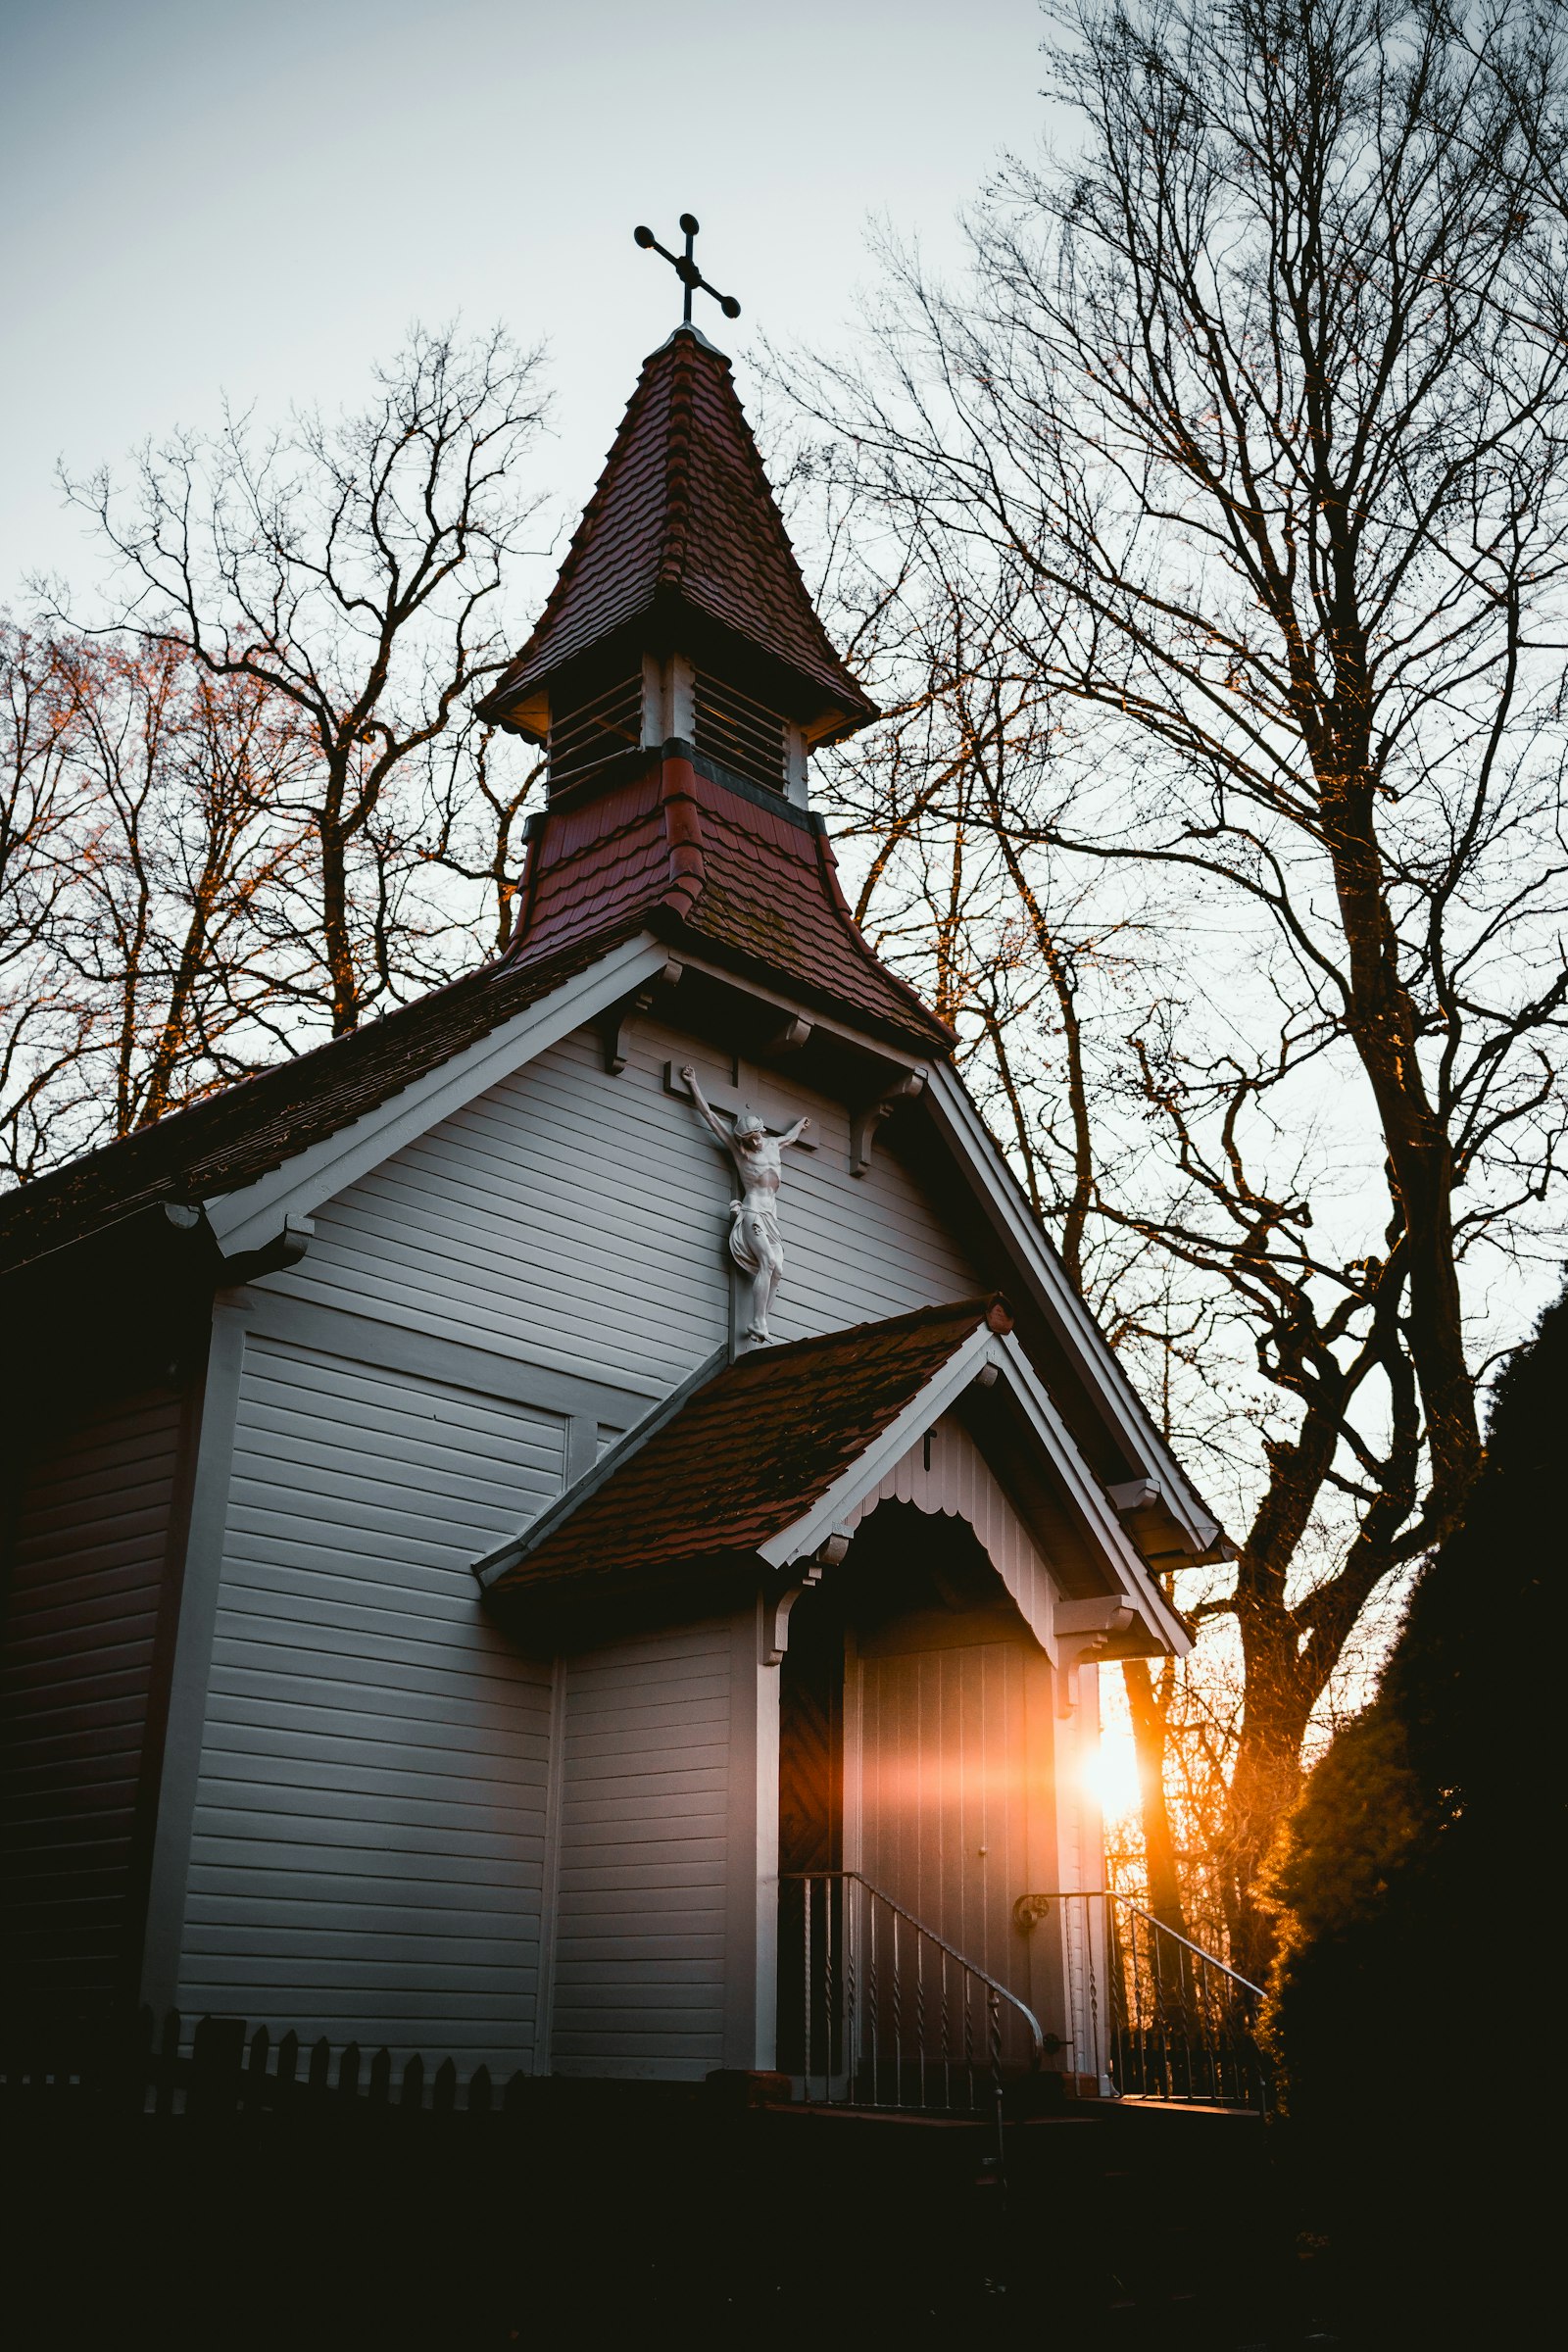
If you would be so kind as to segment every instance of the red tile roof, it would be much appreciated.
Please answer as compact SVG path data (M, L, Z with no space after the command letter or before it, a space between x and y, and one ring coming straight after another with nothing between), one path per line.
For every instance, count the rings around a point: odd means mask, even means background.
M573 1591L633 1591L669 1584L684 1570L754 1557L759 1548L806 1514L927 1386L980 1326L1009 1330L1011 1317L995 1295L747 1353L710 1379L643 1439L636 1433L577 1498L569 1495L499 1562L501 1573L486 1581L493 1599Z
M729 632L781 664L806 686L819 712L835 711L852 726L878 715L875 707L841 662L811 604L734 387L728 360L685 326L649 358L549 601L531 636L481 707L483 715L501 721L557 670L634 622L683 610Z
M794 996L834 1008L923 1053L951 1053L954 1035L909 987L876 960L844 900L829 841L817 821L780 800L767 807L736 790L684 754L667 753L576 805L552 806L536 822L525 873L517 934L508 960L527 964L611 927L636 922L781 984Z
M575 939L551 956L516 968L492 963L343 1037L231 1086L0 1198L0 1272L74 1241L97 1226L166 1200L192 1200L237 1189L351 1123L601 958L639 925L635 921Z

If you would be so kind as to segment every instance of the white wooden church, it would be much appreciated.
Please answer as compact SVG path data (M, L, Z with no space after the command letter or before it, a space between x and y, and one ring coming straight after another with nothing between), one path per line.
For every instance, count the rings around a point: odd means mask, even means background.
M949 1029L873 956L851 918L809 792L810 754L877 717L812 611L722 355L687 324L648 359L546 611L485 709L549 753L549 804L531 824L517 936L502 959L383 1019L27 1186L0 1205L10 1394L3 1639L6 2007L88 2020L138 2001L507 2073L699 2080L720 2071L848 2082L892 2013L861 2034L843 2002L904 1957L903 2061L937 2056L937 1978L1004 1992L1007 2046L1095 2086L1092 1963L1048 1898L1103 1885L1101 1826L1081 1761L1097 1735L1097 1661L1185 1647L1160 1576L1212 1553L1220 1533L1132 1392L963 1089Z

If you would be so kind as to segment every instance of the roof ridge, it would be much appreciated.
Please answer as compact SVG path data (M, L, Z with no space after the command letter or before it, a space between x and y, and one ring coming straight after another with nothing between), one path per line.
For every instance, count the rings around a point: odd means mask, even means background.
M991 1327L1001 1333L1012 1329L1011 1311L1003 1293L994 1292L959 1300L930 1304L891 1317L870 1320L751 1349L733 1359L731 1370L754 1364L792 1359L805 1352L833 1344L910 1331L947 1321L980 1323L998 1317Z
M693 425L696 401L695 347L679 329L681 341L670 339L675 348L669 396L669 420L665 443L665 486L662 540L657 571L660 587L682 587L690 539Z
M661 901L684 919L694 910L708 884L702 807L696 791L696 775L689 760L664 758L661 762L659 790L669 860L670 882Z
M728 357L706 343L705 347L720 364L743 429L741 437L742 454L758 493L764 523L798 583L808 615L826 657L836 669L844 670L843 660L826 629L807 583L801 564L762 462L734 378L733 368Z

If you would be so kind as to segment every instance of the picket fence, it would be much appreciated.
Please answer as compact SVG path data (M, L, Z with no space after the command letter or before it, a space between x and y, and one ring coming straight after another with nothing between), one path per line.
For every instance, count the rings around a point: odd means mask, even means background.
M464 2082L451 2056L430 2070L420 2055L409 2056L395 2084L392 2055L384 2045L368 2057L353 2040L335 2054L324 2036L307 2046L293 2031L273 2041L266 2025L251 2030L243 2019L206 2015L197 2022L185 2052L183 2020L172 2009L159 2032L152 2011L143 2009L128 2031L100 2033L90 2038L30 2034L0 2047L0 2096L8 2105L66 2102L160 2116L234 2114L308 2108L475 2115L516 2111L541 2085L519 2071L499 2084L482 2063Z

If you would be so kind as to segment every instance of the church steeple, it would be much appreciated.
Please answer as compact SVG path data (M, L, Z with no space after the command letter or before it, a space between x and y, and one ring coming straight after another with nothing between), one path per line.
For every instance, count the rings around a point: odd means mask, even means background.
M824 824L807 806L806 758L812 745L842 738L879 714L836 653L811 604L735 391L728 360L687 322L647 360L600 479L534 632L480 708L483 718L549 746L548 807L529 820L527 856L507 967L597 952L640 929L666 941L676 960L730 974L777 1005L819 1006L855 1032L927 1056L952 1053L954 1033L871 952L846 905Z
M729 362L695 327L684 323L649 358L548 603L530 638L481 707L484 718L550 745L552 795L581 783L628 752L676 739L753 782L805 803L805 759L812 745L841 738L877 715L876 708L841 662L810 601L733 384Z

